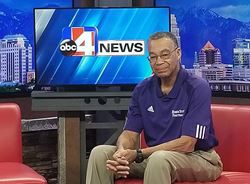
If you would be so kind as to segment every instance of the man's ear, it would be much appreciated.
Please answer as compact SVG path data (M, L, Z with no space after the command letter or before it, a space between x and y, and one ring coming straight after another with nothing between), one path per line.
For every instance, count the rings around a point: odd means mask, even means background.
M177 48L177 55L179 61L181 58L182 53L180 48Z

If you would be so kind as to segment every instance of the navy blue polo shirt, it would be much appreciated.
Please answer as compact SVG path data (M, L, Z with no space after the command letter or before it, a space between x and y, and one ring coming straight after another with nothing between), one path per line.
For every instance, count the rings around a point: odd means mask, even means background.
M195 150L207 150L219 144L215 136L212 120L211 109L211 90L207 81L181 68L179 72L175 83L168 95L162 93L160 85L160 79L155 75L146 79L136 86L132 95L132 99L130 104L124 129L140 133L144 130L146 143L147 142L148 146L153 146L173 140L185 135L197 138L197 142L195 146Z

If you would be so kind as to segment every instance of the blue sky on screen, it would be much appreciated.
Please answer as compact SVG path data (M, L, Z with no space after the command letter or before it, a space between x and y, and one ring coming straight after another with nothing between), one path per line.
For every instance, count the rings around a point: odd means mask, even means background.
M250 1L248 0L156 0L158 5L166 5L170 6L187 8L190 6L194 6L204 7L208 9L210 9L222 16L226 18L233 18L243 22L250 22Z

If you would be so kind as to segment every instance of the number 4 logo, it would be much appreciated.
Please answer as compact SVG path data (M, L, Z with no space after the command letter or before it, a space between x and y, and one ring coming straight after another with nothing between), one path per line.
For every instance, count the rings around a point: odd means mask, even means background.
M63 30L63 39L69 39L75 42L75 43L77 47L76 52L71 56L95 56L98 51L97 38L97 29L94 27L68 27Z

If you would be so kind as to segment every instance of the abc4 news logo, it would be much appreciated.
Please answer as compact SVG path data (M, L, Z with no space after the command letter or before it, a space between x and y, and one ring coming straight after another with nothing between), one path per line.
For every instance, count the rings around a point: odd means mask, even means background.
M145 45L144 40L97 40L97 29L93 27L68 27L63 30L63 40L60 44L60 50L64 56L97 56L95 55L101 56L118 56L125 55L123 56L136 55L145 55Z
M75 54L77 50L77 46L75 42L74 41L69 39L66 39L62 41L60 45L60 51L61 51L63 55L67 56L71 56Z

